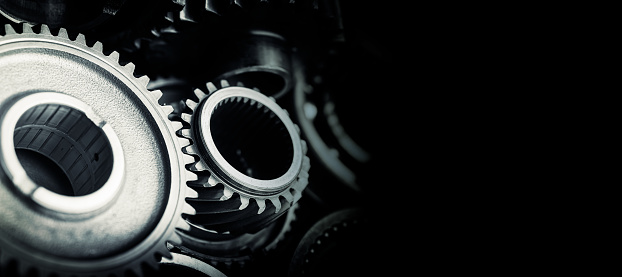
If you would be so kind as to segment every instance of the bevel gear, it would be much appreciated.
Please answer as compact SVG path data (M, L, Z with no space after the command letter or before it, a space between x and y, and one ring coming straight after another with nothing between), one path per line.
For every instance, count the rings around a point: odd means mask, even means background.
M166 242L181 243L176 229L188 230L188 226L181 214L194 214L194 210L185 201L186 197L197 197L196 193L185 185L188 180L195 180L196 176L182 166L193 159L179 150L190 142L174 134L182 125L168 120L172 107L157 104L162 92L147 90L148 77L134 77L134 64L120 65L118 52L103 55L101 42L88 46L84 35L80 34L72 40L63 27L54 35L46 25L34 26L23 24L17 33L13 25L5 25L0 34L0 201L0 271L10 274L50 276L125 276L129 271L141 277L144 266L156 268L161 257L172 258ZM53 179L46 178L46 167L39 164L43 160L48 160L67 176L56 184L68 188L63 191L52 185ZM18 153L26 150L34 158Z
M194 92L199 102L189 99L185 102L189 113L183 113L179 116L188 125L178 133L193 142L182 150L186 153L195 156L198 161L188 164L188 170L199 175L199 181L188 184L198 192L199 197L186 199L195 209L197 214L185 217L191 226L191 233L200 234L204 236L233 235L256 232L275 220L297 202L308 183L309 159L306 155L307 149L306 143L300 137L298 128L291 120L287 112L278 106L274 100L254 90L241 86L229 86L228 81L222 80L219 88L211 82L207 84L209 95L197 88Z

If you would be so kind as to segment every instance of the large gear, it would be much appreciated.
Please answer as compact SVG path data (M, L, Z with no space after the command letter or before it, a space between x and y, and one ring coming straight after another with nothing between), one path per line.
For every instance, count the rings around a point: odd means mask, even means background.
M211 82L207 84L209 95L198 89L194 90L198 101L187 100L188 113L182 113L181 118L189 127L181 130L180 135L191 140L193 144L184 148L184 152L197 157L197 161L188 165L190 171L199 175L199 181L188 184L199 192L198 198L186 199L196 210L198 214L186 217L193 230L201 233L240 234L255 232L273 222L301 197L301 193L307 185L310 165L306 144L300 137L298 128L289 118L288 113L277 105L274 100L254 90L240 86L229 86L228 82L223 80L218 87Z
M173 107L158 105L161 91L148 91L149 77L134 77L134 64L120 65L117 51L105 56L102 52L102 44L87 45L83 34L71 39L63 27L54 35L46 25L34 26L24 24L19 26L4 25L4 32L0 31L0 112L0 223L0 270L22 275L36 273L42 276L125 276L129 271L141 277L144 266L156 268L161 257L172 258L166 242L180 243L181 239L175 231L190 229L181 214L194 214L194 209L185 202L186 197L196 198L197 194L185 185L187 181L196 179L196 175L186 171L183 165L193 159L180 150L190 142L174 134L182 126L167 119ZM50 185L53 179L46 179L45 166L24 165L30 162L35 164L47 159L65 173L67 179L56 184L68 188L64 191ZM37 158L29 158L20 151L25 151Z

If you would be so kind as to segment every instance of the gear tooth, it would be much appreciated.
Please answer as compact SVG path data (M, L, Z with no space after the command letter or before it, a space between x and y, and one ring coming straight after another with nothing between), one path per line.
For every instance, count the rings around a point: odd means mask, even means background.
M182 147L183 152L190 155L198 155L198 151L197 153L196 148L193 147L193 145L189 145L185 147Z
M22 27L23 29L22 33L26 34L27 33L34 33L32 27L27 23L22 23Z
M190 231L191 227L189 223L184 220L178 220L176 228L179 230Z
M86 44L86 39L85 35L84 35L80 33L81 34L78 34L75 41L81 44L87 45Z
M265 210L266 208L265 199L256 199L257 204L259 208L257 215L258 214L262 214Z
M248 207L250 202L250 198L243 196L240 197L241 204L239 208L237 209L242 210L243 210L247 208Z
M207 183L204 184L204 186L211 187L215 186L219 183L221 183L221 182L217 177L212 174L208 179Z
M204 92L199 89L195 89L194 92L195 96L197 97L199 101L207 96ZM208 84L208 88L209 90L209 86Z
M93 46L92 49L93 49L99 52L103 52L103 46L101 42L97 41L96 41Z
M182 147L182 148L187 146L191 145L190 140L186 138L178 137L177 138L180 143ZM179 126L176 124L172 125L175 126Z
M191 164L189 168L193 171L196 172L205 171L203 170L198 168L197 164L201 162L197 162L192 164Z
M190 99L188 99L185 101L185 105L189 108L193 110L195 110L198 104L198 103Z
M161 98L163 94L161 90L155 90L151 91L151 94L157 102L160 98ZM169 112L168 114L170 114Z
M40 34L45 35L52 35L50 30L48 26L49 25L43 24L42 24L40 29Z
M303 170L308 172L308 169L309 171L311 166L310 162L310 158L308 156L304 156L303 158L303 162L302 167ZM306 146L306 143L305 144Z
M189 129L182 129L181 131L180 129L180 133L183 137L187 138L191 138L191 130Z
M178 246L182 244L183 243L180 235L176 232L170 237L170 238L168 241L170 244ZM172 259L172 255L170 251L167 247L167 251L169 255L169 257L163 256L163 259ZM179 221L185 223L186 226L188 224L183 220L181 220ZM182 228L183 231L183 226L180 227L176 227L179 229Z
M293 192L294 199L293 203L298 202L298 201L301 197L302 196L300 192L298 190L294 189L290 189L290 192Z
M161 106L161 108L163 111L165 115L170 115L174 110L174 108L172 106L168 105L165 105ZM174 123L173 126L175 126ZM176 121L171 121L174 122ZM177 130L179 129L174 129Z
M6 35L15 34L16 34L16 32L11 25L7 24L5 26L5 31Z
M114 51L110 53L111 54L107 56L114 61L116 63L120 62L119 61L120 54L116 51Z
M192 115L191 115L187 113L182 113L181 116L182 119L188 123L191 123Z
M243 82L242 81L238 81L236 84L236 86L243 87L245 87Z
M274 97L270 96L267 97L274 102L276 102L276 99Z
M69 39L69 37L68 33L66 29L61 27L59 30L58 35L58 37L65 38L65 39Z
M185 164L191 164L195 162L193 157L191 155L183 154L184 165Z
M277 197L275 198L269 198L269 199L273 204L275 207L275 213L277 213L281 210L282 206L279 198Z
M254 87L251 89L258 92L262 92L258 89L260 88Z
M194 215L196 214L196 210L190 205L189 204L187 205L183 205L183 208L182 213L185 214L190 215Z
M282 195L289 203L295 202L292 200L294 200L294 196L292 195L290 191L284 191Z
M183 124L181 122L175 121L171 121L171 123L173 127L174 130L179 130L183 128ZM182 142L182 145L186 145L188 144L183 144ZM181 141L181 137L179 140ZM166 113L169 114L171 113Z
M146 87L148 84L150 80L150 79L147 75L143 75L145 76L142 76L138 78L137 79L142 86Z
M229 199L233 196L234 191L228 187L224 187L223 191L223 195L220 199L221 201L225 201Z
M131 62L128 63L124 66L123 66L126 71L129 75L133 75L135 69L135 65Z
M223 79L222 81L221 79L221 87L223 88L228 87L230 86L228 81Z
M198 192L191 187L188 187L186 190L186 198L197 199L199 196ZM196 177L197 175L191 172L187 172L187 180L196 181L197 179ZM188 174L189 174L193 175L189 177ZM195 180L190 180L193 179Z
M216 91L217 89L217 88L212 82L208 82L206 85L210 94Z
M308 152L308 146L305 140L301 140L301 147L304 155L305 154ZM295 125L296 127L298 126L296 125ZM300 130L299 127L298 130Z
M191 18L190 14L187 9L188 9L187 5L186 7L180 11L180 12L179 16L181 20L191 22L196 22Z

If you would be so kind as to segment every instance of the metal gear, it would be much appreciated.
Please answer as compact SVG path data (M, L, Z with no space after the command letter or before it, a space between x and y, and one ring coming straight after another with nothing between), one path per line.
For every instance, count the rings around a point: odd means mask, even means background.
M227 276L214 267L207 263L190 255L182 254L175 246L169 245L169 249L171 249L172 258L163 258L160 262L161 266L157 276L168 276L181 275L189 277L191 276L212 277L225 277Z
M188 165L189 170L199 176L199 181L188 184L198 192L199 197L186 199L197 211L196 215L186 217L193 230L206 234L230 234L235 235L256 232L275 220L297 202L308 183L309 159L306 155L307 149L306 144L300 137L298 128L290 119L287 112L278 106L274 100L254 90L241 86L230 86L224 79L217 88L213 83L207 83L209 95L197 88L194 92L199 101L187 100L188 112L180 115L187 127L181 130L180 135L191 140L192 144L182 150L186 153L195 156L198 160Z
M94 28L109 19L117 13L126 0L105 0L83 1L59 0L38 0L30 1L8 0L0 2L0 13L10 20L16 23L27 23L31 25L41 24L42 23L48 25L51 29L62 27L83 31Z
M236 235L218 234L220 235L209 234L204 231L193 229L189 232L178 232L182 239L182 245L175 246L182 252L208 262L217 267L225 267L226 270L236 270L243 269L261 255L267 255L278 249L280 245L286 238L292 227L292 223L296 220L296 210L299 203L295 203L288 211L286 215L282 216L268 226L254 233L248 233L240 235Z
M168 120L172 107L159 105L160 91L148 91L149 77L134 77L134 64L120 65L117 51L105 56L102 52L102 44L87 45L83 34L71 39L63 27L54 35L46 25L34 26L23 24L19 29L7 24L0 33L0 210L0 270L21 275L34 273L43 276L124 276L128 271L141 277L144 266L156 268L161 257L172 258L166 242L181 243L176 229L189 230L181 214L194 214L194 209L185 202L186 197L196 198L198 194L185 185L188 180L195 180L197 176L183 167L193 159L180 151L190 142L174 134L182 125ZM65 178L57 182L45 173L47 165L55 165ZM49 164L41 165L42 160L48 160Z
M369 239L371 224L369 218L361 207L337 210L327 215L314 224L301 239L293 255L289 269L288 276L335 276L372 274L372 271L363 270L363 266L356 267L361 263L373 262L364 256L369 256L364 242Z

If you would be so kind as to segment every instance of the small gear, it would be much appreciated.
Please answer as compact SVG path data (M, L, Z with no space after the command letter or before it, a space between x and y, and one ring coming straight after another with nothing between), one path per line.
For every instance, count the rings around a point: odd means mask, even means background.
M189 112L180 115L187 127L181 130L180 135L191 140L192 144L182 150L186 153L195 156L198 160L188 165L189 171L198 175L199 182L189 182L190 187L198 191L199 197L186 199L197 210L197 214L186 217L192 228L204 234L214 233L235 235L254 232L260 230L275 220L297 202L308 183L309 159L306 155L307 150L306 143L300 139L299 129L291 120L285 110L279 107L274 100L254 90L241 86L230 86L226 80L222 80L219 88L211 82L207 84L209 95L197 88L195 92L198 102L189 99L185 102Z
M185 202L186 197L197 197L196 193L185 185L188 180L196 180L196 175L186 171L183 165L193 159L179 150L190 142L174 134L182 125L168 120L172 107L159 105L160 91L148 91L149 77L134 77L134 64L119 65L119 53L102 54L102 44L87 45L83 34L71 39L63 27L54 35L46 25L33 26L24 24L20 26L5 25L0 34L0 154L0 269L11 274L49 276L125 276L129 271L141 277L144 266L156 268L160 257L172 257L166 243L180 243L181 239L175 231L190 229L181 214L194 214L194 209ZM52 187L54 180L45 176L49 173L56 177L61 170L68 179L61 179ZM58 166L59 172L46 172L47 165ZM49 164L41 166L42 160L50 160ZM40 166L27 166L27 161Z

